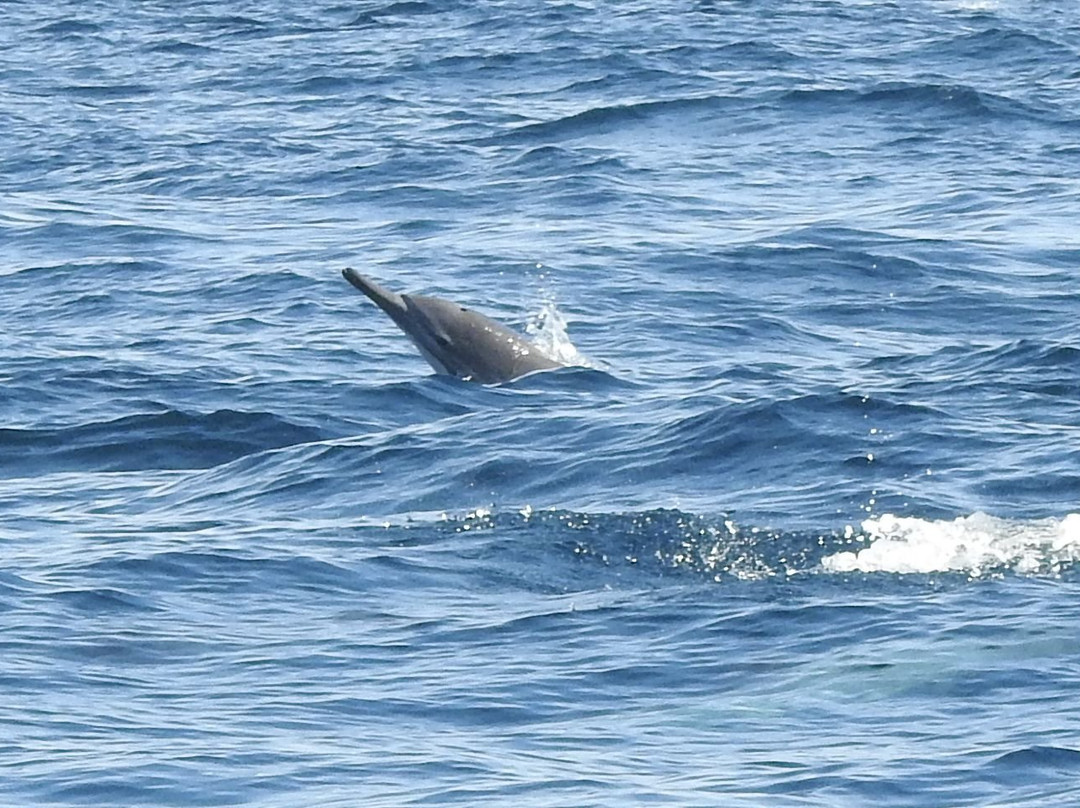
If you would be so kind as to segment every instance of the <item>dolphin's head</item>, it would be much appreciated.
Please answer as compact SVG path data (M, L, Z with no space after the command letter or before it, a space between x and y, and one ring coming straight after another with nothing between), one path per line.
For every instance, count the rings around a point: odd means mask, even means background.
M485 316L447 300L419 295L398 295L351 269L342 272L345 278L386 312L414 343L427 361L437 372L483 383L499 383L535 370L558 366L516 333Z

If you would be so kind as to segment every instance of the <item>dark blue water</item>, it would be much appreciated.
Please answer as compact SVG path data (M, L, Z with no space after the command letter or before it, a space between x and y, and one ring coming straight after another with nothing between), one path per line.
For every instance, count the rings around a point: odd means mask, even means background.
M0 805L19 806L568 806L1040 806L1080 804L1080 507L1080 19L1071 3L992 0L682 2L38 3L0 2ZM435 375L394 324L340 278L351 265L398 290L446 296L522 329L574 366L491 388Z

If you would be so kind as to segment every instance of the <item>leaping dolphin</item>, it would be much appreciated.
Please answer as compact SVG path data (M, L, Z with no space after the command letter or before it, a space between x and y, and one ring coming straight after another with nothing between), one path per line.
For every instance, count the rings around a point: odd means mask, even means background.
M485 316L447 300L430 296L396 294L350 268L345 268L342 276L381 308L413 342L436 372L486 384L502 383L535 371L563 367L517 333Z

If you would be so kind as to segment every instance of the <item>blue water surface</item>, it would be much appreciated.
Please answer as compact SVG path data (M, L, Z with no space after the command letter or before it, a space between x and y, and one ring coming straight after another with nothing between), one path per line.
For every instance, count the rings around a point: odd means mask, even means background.
M0 1L0 712L0 804L14 806L830 806L1039 806L1080 804L1080 508L1080 15L1061 0L502 2L25 3ZM396 325L340 278L349 265L398 290L447 297L522 329L571 366L491 387L434 374Z

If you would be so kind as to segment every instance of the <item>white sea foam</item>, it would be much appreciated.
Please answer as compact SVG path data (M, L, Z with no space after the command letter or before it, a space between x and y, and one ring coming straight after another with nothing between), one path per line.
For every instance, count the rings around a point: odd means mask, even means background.
M889 572L898 573L965 572L972 576L980 576L989 572L1009 570L1023 574L1057 574L1064 565L1080 559L1080 514L1074 513L1064 517L1025 521L995 518L982 512L952 520L931 520L887 514L862 522L863 538L868 544L864 549L838 553L824 558L822 564L826 570L838 572Z

